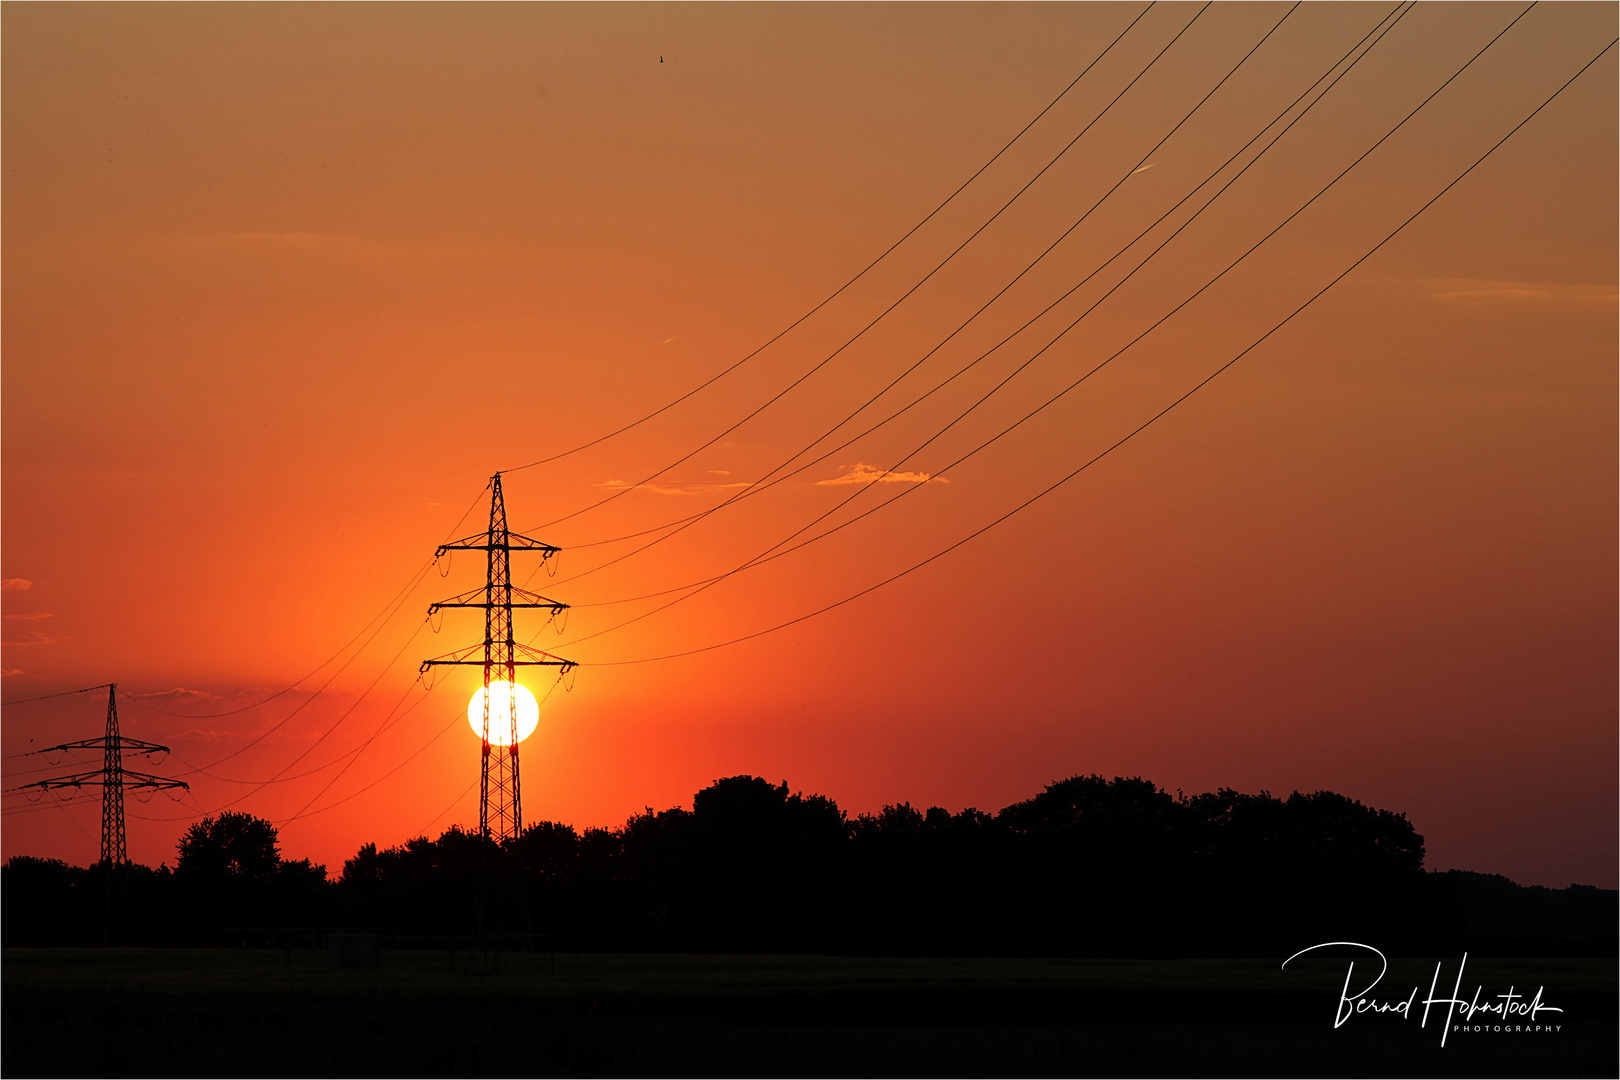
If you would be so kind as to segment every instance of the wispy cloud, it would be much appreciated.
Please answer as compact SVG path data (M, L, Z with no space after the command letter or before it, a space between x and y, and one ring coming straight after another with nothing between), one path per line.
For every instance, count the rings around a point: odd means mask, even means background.
M648 490L661 495L680 496L703 494L747 487L746 483L740 482L722 483L710 481L631 484L621 480L611 479L596 486L614 489Z
M858 462L854 467L841 467L845 469L839 476L813 482L818 486L883 483L951 483L945 478L932 476L923 472L897 472Z
M24 674L23 669L7 668L0 668L0 677L6 677Z
M203 742L215 742L238 741L247 736L244 732L227 731L215 729L209 729L193 728L173 734L167 737L174 740L187 739Z
M6 620L23 621L29 621L52 618L53 613L34 612L29 613L8 613L0 617Z
M1424 283L1433 298L1452 302L1537 301L1592 303L1614 303L1617 297L1616 286L1510 281L1483 279L1430 279Z
M0 643L11 645L44 645L57 643L58 639L39 631L6 628L0 631Z
M31 588L34 583L29 579L18 577L0 579L0 591L26 590Z
M164 690L138 693L131 696L144 699L166 699L171 702L192 702L209 703L218 702L223 700L222 696L205 691L180 687Z

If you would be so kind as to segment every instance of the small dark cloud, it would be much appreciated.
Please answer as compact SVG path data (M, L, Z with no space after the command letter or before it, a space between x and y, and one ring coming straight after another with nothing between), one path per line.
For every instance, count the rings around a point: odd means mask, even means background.
M41 645L57 643L58 639L37 631L6 628L0 631L0 643L12 645Z

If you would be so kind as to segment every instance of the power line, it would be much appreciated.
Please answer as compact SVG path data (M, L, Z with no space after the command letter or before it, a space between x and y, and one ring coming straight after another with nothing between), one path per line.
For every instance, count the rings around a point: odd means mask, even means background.
M1004 154L1083 79L1156 4L1156 0L1150 0L1120 34L1053 99L1009 141L938 205L867 265L837 289L756 349L689 391L641 418L573 448L502 472L511 473L556 461L601 443L635 428L690 398L744 365L819 311L857 282L937 215Z
M413 835L426 837L428 830L452 810L461 801L467 797L477 785L477 780L471 783L442 810Z
M236 805L271 784L283 781L285 772L307 756L350 717L394 666L426 623L425 619L372 681L353 703L306 748L269 779L255 786L250 790L208 812L217 813ZM163 818L154 820L185 820L185 818ZM406 691L407 695L412 687L408 686Z
M0 703L0 707L7 707L85 693L106 688L111 684L99 684L95 686L80 689L49 694L8 702ZM8 759L39 752L37 750L24 753L5 755Z
M324 669L344 653L391 608L396 613L407 595L420 581L432 564L431 559L416 571L408 585L387 602L356 634L336 652L300 679L265 698L246 706L215 713L185 713L164 709L150 704L139 696L123 692L125 699L147 710L171 717L192 720L214 719L237 715L262 706L287 694ZM340 667L334 676L344 669ZM358 657L358 652L349 662Z
M1391 129L1313 195L1222 270L1119 349L1034 410L932 475L941 475L989 446L1068 394L1134 346L1228 274L1324 195L1390 138L1486 52L1535 6L1535 0ZM950 422L892 465L889 471L897 470L977 409L1060 340L1135 274L1147 262L1146 258L1070 324ZM780 543L786 542L866 493L869 487L858 490ZM912 489L902 491L880 505L816 537L826 536L908 495ZM1196 219L1196 213L1169 235L1148 258L1169 244ZM1258 155L1224 185L1209 202L1229 189L1258 159ZM1303 118L1304 111L1279 133L1278 139Z
M842 606L902 578L935 561L988 531L1057 489L1130 440L1202 389L1292 320L1384 246L1489 157L1620 41L1613 40L1540 105L1433 197L1347 268L1249 346L1227 361L1189 390L1122 438L1065 476L986 525L931 556L854 594L802 616L757 632L717 644L682 652L632 660L598 662L595 666L618 666L667 660L709 651L756 638L786 628Z
M125 692L125 698L141 707L161 714L184 719L215 719L239 714L261 706L288 693L324 669L350 648L391 606L393 610L384 621L384 625L399 609L409 594L421 581L438 559L432 558L415 570L406 585L380 608L346 644L307 674L288 686L253 704L217 713L181 713L159 708ZM455 535L467 517L478 504L482 497L481 493L446 534L446 539Z
M1069 225L1063 233L1059 233L1058 237L1049 244L1047 244L1047 248L1043 249L1041 253L1033 259L1021 270L1005 285L996 291L995 295L991 296L990 300L986 301L972 314L966 320L957 325L956 329L952 330L933 347L921 356L900 374L890 381L885 386L862 403L857 408L831 427L826 431L817 436L791 455L785 460L780 463L769 470L759 478L749 483L740 491L726 497L720 504L697 513L693 513L683 518L677 518L671 521L664 521L663 525L655 525L650 528L640 529L634 533L625 533L624 536L614 536L614 538L604 539L597 541L580 542L580 544L570 544L571 551L577 551L583 547L602 547L608 544L617 544L617 542L627 541L627 539L636 539L642 536L648 536L648 534L655 533L664 529L670 529L675 528L680 525L687 525L687 523L696 523L711 514L718 511L735 504L741 500L747 499L753 495L759 494L775 484L781 483L782 479L786 479L802 471L810 465L815 465L816 461L824 460L828 455L818 458L804 466L800 466L799 470L795 470L790 473L784 474L781 478L771 479L780 470L799 458L802 453L807 453L814 449L821 441L827 439L833 435L838 429L846 424L868 408L874 402L893 389L900 382L919 368L931 358L938 351L950 342L957 334L961 334L962 330L966 330L969 325L989 308L996 300L1000 300L1001 296L1020 282L1032 270L1050 254L1073 232L1083 224L1106 200L1112 194L1127 180L1136 172L1136 167L1132 167L1115 185L1103 194L1102 198L1098 198L1081 216ZM1205 96L1201 98L1193 108L1180 120L1176 122L1176 126L1166 133L1165 136L1153 145L1152 149L1137 160L1137 165L1139 165L1158 151L1166 141L1170 141L1171 136L1179 130L1181 130L1181 126L1186 125L1186 121L1191 120L1192 116L1210 99L1221 86L1226 83L1226 79L1230 79L1237 70L1254 54L1255 50L1259 50L1260 45L1264 45L1266 40L1286 21L1288 21L1288 16L1293 15L1294 11L1299 9L1299 3L1294 3L1277 23L1259 41L1255 43L1254 47L1248 52L1244 54L1243 60L1239 60L1238 65L1234 66L1221 79L1220 83L1215 84ZM1196 186L1183 197L1180 202L1176 202L1176 205L1166 212L1166 217L1177 207L1181 206L1181 202L1185 202L1203 186L1217 173L1220 172L1220 168L1225 168L1226 164L1230 164L1236 155L1235 153L1232 159L1226 159L1226 163L1219 168L1207 178ZM562 584L566 581L574 581L585 576L589 573L594 573L602 568L612 564L612 562L620 562L616 559L611 562L605 563L601 563L598 567L594 567L584 573L578 573L562 580ZM836 449L832 450L827 453L835 453L851 444L855 439L859 439L875 431L875 427L868 427L867 431L863 431L860 435L851 440L851 442L846 442ZM1253 144L1255 140L1260 138L1260 134L1264 134L1272 125L1266 125L1259 133L1255 134L1254 139L1250 139L1238 153L1239 155L1245 149ZM1127 244L1114 255L1117 257L1127 249L1131 248L1131 244ZM594 607L599 606L599 604L577 604L577 607ZM630 552L630 554L637 554L641 551L646 551L646 546L641 549L637 549L637 552ZM1372 36L1372 31L1368 31L1366 37L1362 37L1362 40L1366 40L1367 38ZM1103 262L1102 266L1098 267L1098 271L1104 266L1108 266L1108 262L1114 261L1111 259L1107 262ZM1333 66L1334 69L1339 63L1343 63L1343 58L1341 58ZM659 542L669 539L666 535L659 539ZM982 359L991 354L989 352L979 358ZM1396 3L1396 10L1401 7L1401 3ZM1294 99L1294 104L1298 104L1299 99ZM1011 340L1011 338L1004 338L1003 345L1007 340ZM676 589L666 589L666 591L676 591ZM635 597L635 599L645 599L645 597ZM1388 20L1388 14L1382 17ZM687 586L679 586L679 588L687 588ZM1356 47L1351 47L1352 53ZM952 380L946 379L946 384ZM625 602L623 601L608 601L611 602ZM1345 53L1345 57L1348 57L1349 53ZM1274 119L1271 123L1278 123ZM1152 230L1152 225L1150 225L1149 230ZM1384 21L1380 21L1380 27ZM1320 79L1317 79L1317 83L1320 83ZM1137 236L1137 240L1140 240L1140 236ZM1329 69L1330 73L1332 73L1332 68ZM1084 280L1081 281L1082 285L1084 285ZM1289 110L1282 110L1286 113ZM1159 220L1164 220L1161 216ZM1131 243L1136 243L1136 241L1131 241ZM1091 280L1088 276L1086 280ZM770 480L770 484L765 482ZM1321 78L1327 78L1325 75ZM1289 108L1293 108L1292 104ZM1046 311L1050 311L1049 307ZM1044 310L1042 314L1046 314ZM889 419L893 419L892 415ZM647 547L651 547L650 543ZM1063 294L1068 296L1068 293ZM1026 327L1030 324L1025 324ZM956 373L961 375L961 372ZM701 586L701 583L696 584Z
M1262 150L1252 158L1200 207L1184 221L1151 252L1136 264L1130 271L1040 349L1011 372L943 428L937 431L917 447L914 448L886 471L895 471L905 464L913 457L952 428L1005 386L1055 345L1076 326L1120 288L1139 270L1168 245L1251 168L1352 70L1357 62L1368 54L1384 34L1381 34L1322 91L1322 93L1297 115ZM975 455L1012 430L1072 390L1102 368L1115 360L1138 341L1145 337L1160 325L1217 282L1313 203L1320 196L1333 186L1381 143L1388 138L1413 115L1424 106L1433 95L1410 114L1336 177L1274 228L1263 238L1251 247L1236 260L1145 330L1125 346L1095 366L1078 380L1034 411L997 435L931 475L939 476ZM828 536L884 508L917 489L909 487L884 502L880 505L796 545L784 550L776 551L796 537L832 515L871 489L871 484L855 491L771 547L740 566L702 582L668 591L682 591L682 588L691 588L694 591L613 626L582 638L577 638L569 645L623 628L682 602L736 573L776 559ZM1186 201L1185 197L1135 238L1111 258L1100 266L1078 284L1061 296L1045 309L965 367L961 369L944 382L938 385L858 436L843 445L847 445L877 429L937 391L949 382L984 359L1035 323L1121 254L1147 234ZM1295 99L1278 118L1268 123L1259 134L1212 173L1210 179L1217 175L1292 109L1305 95ZM784 479L814 464L814 461L778 479ZM1388 23L1383 33L1387 33L1399 21L1399 17ZM1188 194L1187 198L1204 186L1209 180L1202 182ZM1319 85L1328 75L1325 75L1308 89L1306 94ZM1468 66L1467 64L1451 77L1453 80ZM1328 74L1337 68L1342 59L1330 68ZM838 450L829 451L823 458ZM1448 79L1446 84L1442 84L1441 89L1452 80ZM638 550L645 550L650 544ZM1474 59L1479 58L1477 53ZM576 578L584 575L576 575Z
M437 555L420 568L413 579L393 600L394 608L377 626L369 638L361 646L311 697L307 699L286 716L243 746L206 766L188 766L189 771L182 775L200 774L228 782L242 782L226 777L219 776L209 771L226 761L230 760L254 746L289 722L320 695L332 682L358 658L404 604L415 587L426 576L427 570L431 568L437 560ZM255 785L253 790L244 794L244 798L272 783L293 779L282 775L288 769L301 760L348 718L398 659L427 622L427 621L417 625L405 643L379 674L377 679L373 681L354 703L305 750L269 779ZM453 537L467 517L481 500L482 490L479 495L446 534L446 539ZM343 759L340 757L311 772L317 772ZM221 809L234 805L234 801L220 808ZM368 626L378 618L374 616ZM306 773L298 776L310 775Z
M283 777L280 772L266 781L247 781L218 775L210 771L219 765L247 751L289 722L320 696L331 683L349 667L363 653L365 648L377 636L403 604L409 598L409 594L425 575L427 570L434 564L432 559L418 571L414 580L398 593L390 603L394 608L393 612L389 612L387 617L378 625L373 633L355 654L332 674L324 684L309 698L302 702L289 714L241 747L231 753L224 756L205 766L196 766L170 751L167 751L187 769L181 775L191 775L198 774L208 776L214 779L230 783L246 784L254 787L255 791L259 790L271 783L280 782L301 778L323 770L332 766L343 760L346 755L341 755L336 759L305 773L297 774L292 777ZM120 695L124 699L165 714L186 719L203 719L236 714L247 710L243 709L232 710L224 713L195 715L180 714L147 706L144 702L126 692L121 691ZM362 695L338 721L317 739L315 743L286 767L290 767L303 757L328 735L352 713L354 708L366 695ZM383 613L379 611L379 616L374 616L362 629L362 633L373 625ZM360 635L356 635L338 654L334 654L334 658L347 650ZM416 629L407 641L407 646L421 630L421 624ZM296 683L284 690L280 691L271 697L276 697L299 685ZM404 651L403 647L390 663L389 668ZM246 707L251 708L267 703L270 699L266 699L253 706ZM9 755L9 757L29 756L26 754ZM38 754L45 751L31 751L27 754ZM57 695L46 695L46 697L67 696L63 694ZM86 691L81 690L67 693L81 693ZM459 520L456 525L458 529L461 523ZM99 686L86 689L99 689ZM26 770L32 772L43 770ZM30 700L44 700L40 698ZM226 804L227 807L234 804ZM466 519L464 514L462 520ZM321 667L327 666L324 663ZM104 687L110 684L103 684ZM301 679L300 683L305 680Z
M319 809L306 813L302 811L286 820L282 824L323 813L355 798L389 778L421 754L461 722L462 717L458 714L420 747L391 769L360 789ZM560 674L538 703L542 707L559 686L564 686L564 675ZM429 827L453 807L453 803L428 823ZM457 799L463 798L480 781L474 781Z
M286 821L290 822L305 816L310 806L335 785L358 760L363 753L385 732L402 721L431 695L434 688L428 687L418 700L396 718L394 714L403 702L404 696L395 706L379 725L377 729L356 748L343 768L326 782L305 804Z
M206 816L223 810L235 805L273 783L283 783L302 778L325 770L348 758L350 765L366 747L389 727L401 720L426 698L426 694L402 714L395 718L395 714L412 688L417 684L415 680L385 717L382 725L361 746L349 751L314 769L290 776L284 775L286 771L302 760L339 727L359 706L404 653L416 636L427 623L425 619L413 632L395 655L384 667L377 677L344 713L321 733L312 744L275 774L266 780L256 782L250 781L240 781L233 778L219 776L208 771L214 766L243 752L275 731L289 721L305 706L314 700L313 696L290 714L271 728L261 734L245 746L206 767L193 766L176 756L182 763L188 765L189 773L199 773L227 782L249 784L253 789L210 811L197 802L198 811ZM361 650L353 656L322 686L323 690L365 650L363 645ZM395 594L399 602L395 609L397 611L414 587L414 582L401 594ZM191 816L154 818L142 815L143 819L168 821L179 820L189 820ZM384 619L367 641L367 645L373 640L389 619ZM467 515L465 512L447 537L457 531ZM426 569L432 565L431 561L417 574L417 582L425 575ZM22 812L29 808L13 808L13 812ZM347 770L347 766L337 775L341 776Z
M237 749L205 766L199 767L191 767L187 775L194 773L200 773L206 775L212 775L211 770L228 761L244 753L284 726L311 704L340 676L356 661L392 618L392 612L376 629L361 647L344 664L334 671L327 681L308 698L284 717ZM407 640L407 644L420 632L426 621L418 625ZM395 609L396 613L403 604L405 599L401 599L399 604ZM399 658L397 653L394 660L390 662L389 666ZM335 723L332 729L328 729L328 733L336 727ZM344 718L349 714L345 711ZM353 711L352 705L349 711ZM324 733L321 738L325 737ZM408 593L405 598L408 598Z
M827 365L918 290L980 235L1024 194L1072 148L1165 54L1207 10L1213 0L1207 0L1193 17L1103 109L1032 178L982 224L916 283L843 344L746 415L702 444L633 485L629 485L589 505L540 525L538 529L546 529L603 506L648 483L718 442L759 415Z
M203 774L217 781L259 788L274 783L288 783L321 773L355 756L369 743L369 739L359 747L352 748L319 765L305 771L288 775L278 774L263 780L249 780L227 777L212 773ZM415 685L414 681L387 715L391 717L393 713ZM420 700L399 716L400 721L420 704ZM173 757L183 765L196 768L176 753ZM434 688L426 685L425 698Z
M463 721L461 716L457 715L419 748L387 772L354 792L314 811L302 810L291 818L285 819L278 824L284 824L326 812L355 798L376 786L396 773ZM475 780L468 790L480 782Z
M98 841L84 826L77 821L69 811L72 807L86 805L82 802L76 800L71 796L57 798L43 805L7 808L4 814L5 818L25 814L56 810L62 812L64 817L88 839L94 842Z
M1017 275L955 329L921 357L827 431L817 437L759 478L713 507L693 515L611 540L572 546L577 547L599 546L667 529L673 530L629 552L620 555L580 573L563 579L558 584L575 581L633 557L667 540L711 515L744 499L768 489L800 473L844 449L882 427L955 380L997 351L1052 310L1118 258L1172 214L1257 141L1324 80L1383 26L1386 33L1411 8L1399 4L1341 58L1330 66L1329 70L1283 110L1277 117L1262 127L1259 132L1161 216L1104 262L1036 315L991 348L919 397L865 430L819 456L780 476L771 477L833 434L892 389L941 349L1026 275L1071 234L1136 171L1138 167L1162 147L1209 99L1248 60L1297 8L1297 3L1272 28L1175 126L1150 149L1101 197ZM633 599L644 599L702 585L703 580ZM1286 128L1244 168L1252 166L1286 132ZM1224 191L1225 187L1195 212L1189 222L1198 216ZM596 606L629 601L608 601L576 606ZM1143 265L1158 253L1157 249L1143 260ZM1294 123L1315 105L1314 100ZM1351 67L1362 58L1357 56ZM1339 78L1349 71L1348 66ZM1391 15L1395 15L1394 22L1390 21Z

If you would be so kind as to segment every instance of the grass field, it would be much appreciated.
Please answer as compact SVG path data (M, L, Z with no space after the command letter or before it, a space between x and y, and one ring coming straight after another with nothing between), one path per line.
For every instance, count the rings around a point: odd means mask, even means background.
M1616 1076L1616 962L1590 959L1468 960L1464 996L1546 988L1543 1002L1564 1008L1559 1031L1452 1033L1442 1048L1438 1026L1392 1016L1357 1017L1336 1031L1331 1024L1346 960L1297 961L1283 972L1275 961L545 954L385 951L380 970L336 970L325 952L250 950L4 950L4 1027L0 1061L7 1076L102 1075L812 1075ZM1400 1001L1418 986L1419 1012L1434 973L1433 959L1396 961L1373 996ZM1455 957L1443 960L1442 988L1448 991L1458 969Z

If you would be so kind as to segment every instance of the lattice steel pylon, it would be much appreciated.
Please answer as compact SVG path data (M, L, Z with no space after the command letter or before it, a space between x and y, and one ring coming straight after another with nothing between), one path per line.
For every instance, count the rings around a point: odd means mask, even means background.
M521 834L522 822L517 692L491 695L488 687L499 680L516 687L518 666L556 666L563 675L577 664L514 641L513 608L547 608L554 616L569 606L513 586L510 580L510 557L513 551L538 551L543 562L561 549L509 531L500 474L492 476L489 527L485 532L440 546L435 557L457 550L482 550L488 554L486 586L429 606L430 616L445 608L482 608L485 612L485 637L481 644L421 662L422 673L437 665L482 665L484 686L481 761L480 834L501 843Z
M116 705L116 683L110 684L105 734L102 738L69 742L37 751L42 754L62 751L102 749L103 769L43 780L19 786L45 790L102 785L103 801L100 862L115 867L129 863L124 796L125 790L189 790L189 785L183 781L160 777L124 768L123 753L130 751L147 756L170 752L166 746L121 736Z

